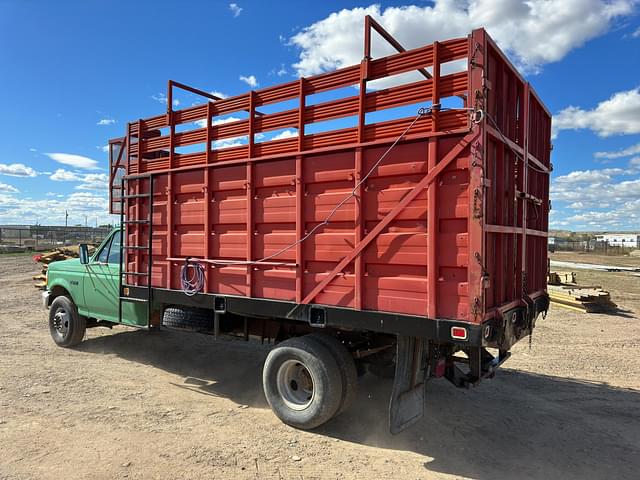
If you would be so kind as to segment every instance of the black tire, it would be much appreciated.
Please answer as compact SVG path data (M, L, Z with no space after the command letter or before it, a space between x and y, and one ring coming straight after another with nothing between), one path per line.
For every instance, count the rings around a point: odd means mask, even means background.
M305 336L290 339L278 344L268 355L263 368L263 385L265 396L274 413L285 423L293 427L306 430L316 428L329 420L338 412L342 399L342 383L340 370L337 362L330 350L315 339Z
M164 309L162 325L168 328L192 331L206 331L213 330L214 326L214 316L213 312L205 309L195 309L172 307L168 307Z
M65 296L58 296L52 302L49 313L49 323L50 333L55 343L62 347L72 347L78 345L83 340L86 330L86 318L79 315L76 307L72 300Z
M317 333L313 333L308 336L318 341L330 351L336 360L341 373L342 385L342 395L341 404L336 415L340 414L349 408L356 396L357 392L358 378L358 374L354 360L352 356L344 345L336 338L327 334Z

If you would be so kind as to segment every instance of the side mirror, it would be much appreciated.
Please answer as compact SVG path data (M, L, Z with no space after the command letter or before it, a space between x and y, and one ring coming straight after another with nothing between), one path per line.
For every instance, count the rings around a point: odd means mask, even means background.
M79 247L79 255L80 263L84 265L88 264L89 262L89 255L88 248L87 244L80 244Z

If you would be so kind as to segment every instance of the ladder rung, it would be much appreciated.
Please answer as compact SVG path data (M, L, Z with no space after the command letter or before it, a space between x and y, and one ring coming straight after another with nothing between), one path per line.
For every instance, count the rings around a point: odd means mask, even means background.
M149 222L148 218L147 220L124 220L123 223L130 224L148 224Z
M143 299L131 297L128 297L120 296L120 300L125 301L135 302L142 303L148 303L148 301L147 299Z
M126 245L122 247L123 249L138 250L146 250L150 249L150 246L136 246L138 245L130 246L126 246Z
M149 198L152 196L148 193L144 194L135 194L125 195L121 197L127 199L138 198Z
M126 271L122 272L124 275L143 276L149 276L149 273L145 272L131 272Z

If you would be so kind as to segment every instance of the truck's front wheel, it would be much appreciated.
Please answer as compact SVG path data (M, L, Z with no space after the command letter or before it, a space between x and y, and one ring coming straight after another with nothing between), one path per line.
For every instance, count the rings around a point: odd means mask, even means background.
M77 345L83 340L86 329L86 319L78 314L76 307L72 300L65 296L59 296L54 299L50 308L49 317L49 325L51 336L56 344L63 347L71 347Z
M322 344L310 336L288 339L281 343L270 352L265 362L263 373L263 385L266 398L274 413L285 423L294 427L304 429L313 429L328 421L337 413L342 400L342 383L340 370L332 353Z

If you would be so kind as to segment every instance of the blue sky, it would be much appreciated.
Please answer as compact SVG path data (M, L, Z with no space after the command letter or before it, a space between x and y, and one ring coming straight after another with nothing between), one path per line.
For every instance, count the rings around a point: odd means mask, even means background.
M408 48L468 33L473 28L483 25L527 76L555 117L552 228L583 230L640 230L640 6L636 0L499 0L359 3L353 2L229 2L205 0L161 1L56 1L0 0L0 223L63 224L65 209L70 213L70 223L108 222L106 195L107 156L103 149L109 138L123 135L128 121L163 113L168 78L230 96L360 61L362 17L370 12ZM176 108L193 104L198 98L182 94ZM374 43L374 56L390 53L382 43Z

